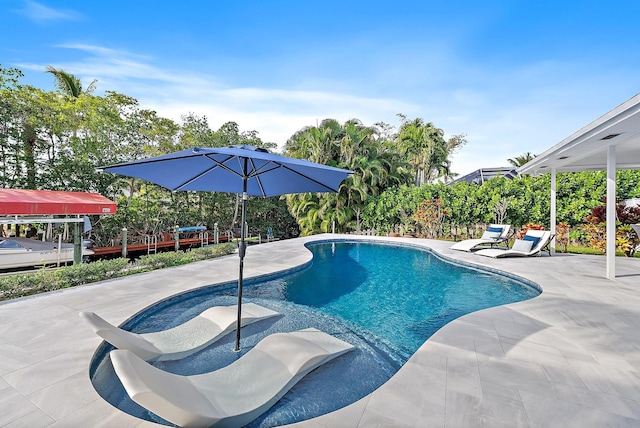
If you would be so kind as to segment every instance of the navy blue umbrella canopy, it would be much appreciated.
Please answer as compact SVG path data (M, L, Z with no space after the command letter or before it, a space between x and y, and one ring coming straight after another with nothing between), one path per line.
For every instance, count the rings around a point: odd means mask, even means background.
M189 191L212 191L236 193L267 197L294 193L337 192L340 184L351 172L346 170L270 153L264 150L251 146L235 146L219 148L195 148L165 155L121 164L102 167L98 170L139 178L153 182L174 191L182 190ZM246 190L243 188L246 177Z
M235 351L240 351L241 304L242 300L243 265L246 250L245 237L246 202L249 195L266 197L297 193L309 193L338 192L340 183L353 172L346 170L270 153L263 149L245 145L217 148L194 148L156 157L139 160L126 163L101 167L97 170L143 179L157 184L173 191L211 191L243 194L241 238L239 247L240 265L238 283L238 313Z

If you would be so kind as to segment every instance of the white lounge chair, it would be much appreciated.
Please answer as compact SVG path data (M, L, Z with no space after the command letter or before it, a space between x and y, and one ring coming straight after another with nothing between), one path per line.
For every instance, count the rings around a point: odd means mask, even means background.
M630 225L633 229L637 235L640 240L640 223L636 224L632 224ZM639 244L636 248L636 251L640 251L640 246Z
M480 250L474 253L479 255L497 258L517 256L531 256L539 253L548 243L551 238L551 234L549 231L539 230L528 230L522 239L516 239L511 249L506 250L493 248Z
M230 332L235 330L237 322L237 305L231 306L216 306L208 309L192 319L176 327L163 331L139 334L124 330L111 324L92 312L80 312L80 316L87 321L91 328L103 339L119 349L127 349L145 360L152 360L163 361L180 359L190 355L208 346ZM247 303L242 306L241 326L247 325L279 314L278 313L253 303Z
M182 427L198 427L211 426L238 427L248 424L275 404L291 387L312 370L338 356L353 349L353 346L316 329L311 328L288 333L276 333L266 337L239 359L227 366L213 372L190 376L182 376L166 372L153 366L126 350L112 350L110 356L116 373L133 401L168 421Z
M450 248L454 250L466 251L469 252L480 248L483 246L489 245L493 246L507 241L509 237L510 225L494 224L490 224L488 229L483 234L481 238L464 240L453 244Z

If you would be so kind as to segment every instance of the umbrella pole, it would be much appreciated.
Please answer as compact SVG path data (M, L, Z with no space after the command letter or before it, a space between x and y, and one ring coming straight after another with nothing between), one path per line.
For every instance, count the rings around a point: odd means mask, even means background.
M239 254L240 260L239 265L238 288L237 314L236 337L236 341L234 351L239 352L240 350L241 323L242 311L241 307L242 301L243 276L244 258L246 250L245 239L246 204L248 197L246 192L247 186L247 180L245 176L243 186L241 220L241 238L239 248ZM246 164L245 169L246 171Z

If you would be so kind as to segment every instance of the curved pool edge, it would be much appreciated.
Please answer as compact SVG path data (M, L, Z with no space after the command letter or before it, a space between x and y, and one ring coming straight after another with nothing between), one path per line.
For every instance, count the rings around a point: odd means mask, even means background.
M453 257L449 257L437 251L425 239L411 240L400 238L373 237L350 235L324 234L291 240L286 242L289 255L278 269L274 269L274 261L268 264L271 268L267 269L264 258L265 254L261 250L261 257L262 269L256 269L256 260L252 258L252 254L248 254L245 260L245 269L248 273L244 277L246 285L257 282L274 278L304 269L313 262L313 255L308 246L316 244L354 242L366 242L418 249L434 256L448 263L479 271L500 275L520 282L541 292L541 288L536 284L523 277L475 263L458 260ZM139 315L160 310L185 295L215 287L236 287L237 279L222 281L212 281L207 284L201 284L175 293L158 301L153 302L135 312L119 325L122 328L131 329ZM400 374L401 369L377 390L357 401L343 408L321 416L294 424L311 423L323 417L334 417L342 411L367 401L370 397ZM92 378L97 366L96 362L100 360L101 355L109 351L110 346L103 341L93 353L89 369L89 374ZM403 366L411 363L416 351ZM467 314L448 323L450 324L471 314ZM225 257L237 261L233 254ZM298 257L291 257L292 251L296 253ZM247 266L247 261L253 261ZM253 247L257 251L259 247ZM259 249L264 250L266 246Z
M418 238L412 238L332 234L307 236L301 244L306 248L308 244L328 242L374 242L422 249L446 262L472 269L504 276L534 288L542 294L530 299L489 308L481 309L452 320L441 328L428 339L391 378L376 390L359 400L343 408L315 418L288 425L285 427L292 427L361 426L363 412L370 407L374 407L372 424L379 426L382 419L393 425L397 425L397 419L388 416L401 411L408 403L394 400L390 406L388 398L397 398L400 392L413 391L412 397L423 396L423 388L416 384L415 371L425 360L430 364L436 363L437 371L444 371L447 363L431 358L430 352L436 343L440 343L440 339L455 336L471 322L475 316L496 312L515 305L520 305L539 298L544 292L541 285L524 275L514 273L495 267L490 263L494 259L449 249L453 242ZM431 403L440 408L441 403Z
M499 269L494 268L480 264L456 259L452 257L446 256L433 249L431 246L405 240L398 241L399 238L391 239L380 239L381 237L373 236L368 239L357 236L349 235L345 235L349 238L344 237L340 238L332 237L305 242L305 247L310 244L316 244L337 242L359 242L363 241L380 243L423 250L428 252L443 261L452 264L474 270L503 276L515 280L535 289L540 293L543 291L539 284L522 276L518 275Z

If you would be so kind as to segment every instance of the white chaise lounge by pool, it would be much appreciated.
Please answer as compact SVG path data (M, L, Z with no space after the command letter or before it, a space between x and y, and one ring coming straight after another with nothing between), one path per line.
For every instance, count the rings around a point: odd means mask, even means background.
M525 234L522 239L516 239L513 245L510 249L496 249L494 248L478 250L475 254L496 258L509 257L524 257L539 254L548 243L551 238L551 234L549 231L539 230L528 230Z
M450 248L454 250L465 251L469 252L487 245L491 245L492 246L500 244L507 241L509 237L510 225L496 224L490 224L487 230L483 234L481 238L464 240L453 244Z
M637 224L632 224L630 225L633 229L640 240L640 223ZM636 251L640 251L640 245L638 245L636 249Z
M216 306L208 309L192 319L180 325L170 329L158 332L139 334L124 330L111 324L93 312L80 312L80 316L88 323L95 333L117 348L129 350L143 359L148 361L152 360L163 361L180 359L190 355L208 346L230 332L235 330L237 321L237 305L230 306ZM247 303L242 306L241 326L244 326L279 314L276 312L253 303Z
M271 407L294 385L307 374L321 365L355 348L349 344L317 329L310 328L288 333L276 333L266 337L244 355L233 363L214 372L190 376L182 376L166 372L155 367L126 350L112 350L110 356L116 373L130 397L135 402L168 421L183 427L200 427L211 426L240 427L252 421Z

